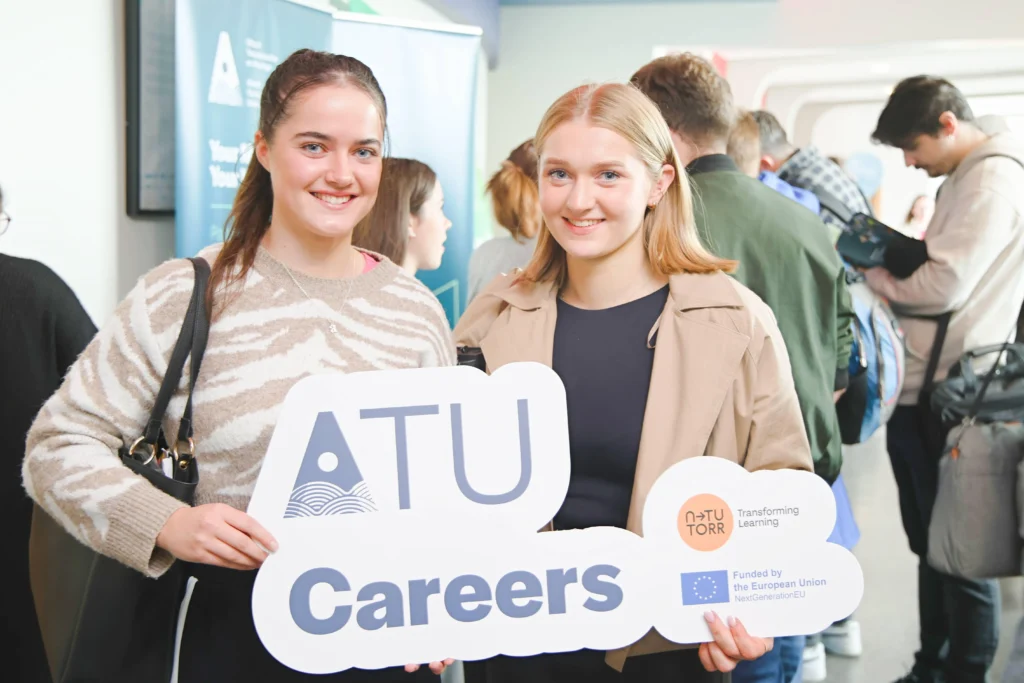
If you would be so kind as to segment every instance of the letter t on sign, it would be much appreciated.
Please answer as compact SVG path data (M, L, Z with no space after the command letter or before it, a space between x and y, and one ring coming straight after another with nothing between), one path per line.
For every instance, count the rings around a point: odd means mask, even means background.
M426 405L424 406L403 406L391 408L365 409L360 411L361 419L395 418L395 435L399 500L400 509L410 509L409 479L408 468L408 451L406 421L407 417L439 414L439 405Z

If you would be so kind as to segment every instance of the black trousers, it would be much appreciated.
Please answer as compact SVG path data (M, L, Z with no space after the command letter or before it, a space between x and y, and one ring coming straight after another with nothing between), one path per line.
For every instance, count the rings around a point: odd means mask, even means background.
M618 672L606 665L604 652L588 650L566 653L540 655L531 657L510 657L502 656L481 662L466 662L466 683L596 683L730 683L732 675L707 672L700 662L696 649L629 657L622 673Z
M887 425L887 447L898 489L902 520L912 552L919 556L919 620L921 627L921 649L916 655L915 672L925 681L944 681L948 683L986 683L986 674L994 661L999 635L1000 601L998 583L992 580L972 580L942 574L928 565L928 529L938 490L938 465L941 455L941 439L936 438L937 425L925 423L916 406L899 406Z
M284 683L319 681L326 683L409 683L427 682L436 683L441 679L424 666L414 674L406 673L402 667L370 671L352 670L326 675L314 675L297 672L281 664L267 652L257 635L251 614L251 595L256 573L229 570L202 565L190 565L190 572L197 580L187 612L179 656L179 683L263 682Z

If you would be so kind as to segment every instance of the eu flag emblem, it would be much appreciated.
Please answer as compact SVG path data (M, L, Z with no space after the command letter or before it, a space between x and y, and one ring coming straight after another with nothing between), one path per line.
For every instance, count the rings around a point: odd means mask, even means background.
M727 570L687 573L681 574L682 597L683 605L699 605L729 602L728 574Z

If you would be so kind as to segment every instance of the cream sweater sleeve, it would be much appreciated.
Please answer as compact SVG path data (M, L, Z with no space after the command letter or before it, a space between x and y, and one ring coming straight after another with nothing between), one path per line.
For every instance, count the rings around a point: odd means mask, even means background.
M173 563L173 556L155 547L155 539L170 515L186 505L152 486L121 463L116 450L140 435L159 388L193 287L193 270L188 261L171 261L148 274L117 308L113 316L71 368L59 391L46 402L29 432L23 466L23 484L31 498L83 544L151 577L160 576Z

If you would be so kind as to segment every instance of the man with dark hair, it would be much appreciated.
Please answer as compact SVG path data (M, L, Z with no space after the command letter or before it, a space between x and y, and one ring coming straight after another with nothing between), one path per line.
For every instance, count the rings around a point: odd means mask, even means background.
M928 565L928 528L936 496L943 429L928 406L928 363L939 327L936 317L943 316L948 324L933 378L940 382L965 351L1001 344L1011 337L1024 296L1024 143L1010 134L1000 119L976 120L963 96L949 81L919 75L897 85L879 119L873 139L903 150L906 164L926 171L931 177L948 176L938 192L936 210L925 235L928 261L903 280L880 268L866 271L869 286L890 302L906 334L906 377L899 405L888 424L887 445L898 487L903 524L912 551L919 556L919 601L921 648L906 683L983 683L996 651L999 619L998 589L995 582L961 579L940 574Z
M831 484L839 473L842 458L840 432L834 404L834 390L845 388L852 340L852 306L845 282L845 271L818 217L742 172L725 152L736 114L729 85L710 64L692 54L660 58L639 69L631 81L659 107L671 130L672 139L681 163L686 166L700 199L695 206L698 228L704 242L716 255L740 261L734 277L758 294L773 310L785 340L817 472ZM740 665L733 674L736 683L790 683L784 676L780 653L787 649L777 640L777 648L756 663ZM802 648L798 645L797 666Z
M789 141L785 131L775 116L769 112L761 110L752 113L759 126L761 146L761 169L773 173L790 185L813 192L820 197L822 192L829 194L852 211L873 215L871 204L853 179L842 168L813 145L798 149ZM821 213L822 220L833 229L833 236L837 237L844 223L829 211Z

